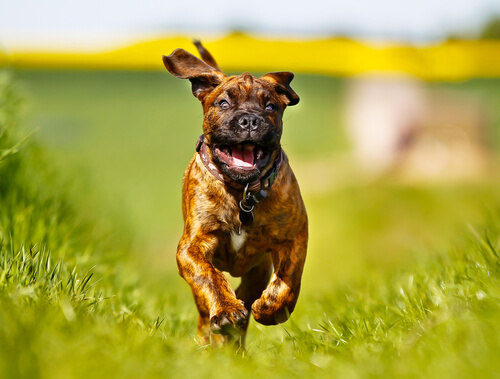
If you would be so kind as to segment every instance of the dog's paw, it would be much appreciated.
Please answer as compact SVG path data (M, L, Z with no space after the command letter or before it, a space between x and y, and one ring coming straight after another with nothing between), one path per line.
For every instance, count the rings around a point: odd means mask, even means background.
M261 324L266 325L274 325L282 323L288 320L291 313L287 307L275 302L258 299L252 306L252 314L255 320Z
M225 306L210 319L210 326L212 333L216 334L231 335L236 334L240 328L247 322L248 316L248 312L244 305L242 301L239 302L231 306Z
M256 321L264 325L273 325L282 323L287 321L294 309L298 295L298 291L293 291L287 283L277 278L271 282L266 290L262 293L261 297L252 304L252 315Z

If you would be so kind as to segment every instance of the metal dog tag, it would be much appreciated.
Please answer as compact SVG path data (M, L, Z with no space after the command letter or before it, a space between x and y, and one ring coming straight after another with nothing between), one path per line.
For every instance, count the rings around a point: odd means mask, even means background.
M239 215L239 216L242 226L249 226L252 224L254 219L253 212L245 212L240 210Z

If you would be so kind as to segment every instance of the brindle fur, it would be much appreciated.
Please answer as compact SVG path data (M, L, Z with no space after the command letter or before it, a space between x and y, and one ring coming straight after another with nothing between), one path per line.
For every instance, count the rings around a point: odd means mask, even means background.
M222 182L214 177L203 164L199 155L195 153L184 174L182 207L185 224L184 231L178 246L177 259L179 273L191 287L199 313L198 332L201 343L206 344L211 341L217 344L233 341L238 346L243 346L250 313L260 324L269 325L285 322L294 309L299 294L302 274L307 249L308 233L307 215L298 184L285 156L277 177L266 198L255 206L253 223L247 227L242 227L239 216L240 209L238 204L242 197L242 190L229 184L243 182L245 178L229 176L227 182ZM184 50L178 49L164 59L165 66L174 76L191 80L193 93L202 102L204 115L203 130L210 156L213 160L213 141L228 138L239 138L231 120L242 112L252 112L266 118L262 130L253 132L252 137L266 142L272 149L272 156L267 165L260 171L261 176L270 170L280 149L283 110L289 105L295 105L299 99L289 85L294 75L286 72L268 74L258 79L247 73L237 76L228 77L222 73L209 53L198 46L205 63ZM239 287L234 291L223 271L242 279ZM228 99L232 104L232 109L223 111L217 105L220 99ZM277 105L275 112L262 111L270 100ZM232 240L235 236L244 242L236 252ZM222 172L220 163L213 161Z

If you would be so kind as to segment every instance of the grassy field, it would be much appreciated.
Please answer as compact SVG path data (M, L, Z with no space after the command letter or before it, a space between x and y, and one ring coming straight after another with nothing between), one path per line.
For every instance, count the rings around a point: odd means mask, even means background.
M286 110L284 148L296 165L310 219L310 245L301 298L291 320L281 326L265 327L251 323L245 357L196 345L195 336L196 313L189 289L175 271L175 247L181 232L180 187L183 170L194 149L194 144L201 131L201 108L189 90L188 84L160 72L20 71L13 81L6 72L0 76L0 337L0 371L8 377L52 378L105 377L253 377L257 374L272 377L359 377L372 376L441 377L498 376L500 369L496 353L500 347L500 266L498 262L500 186L495 176L480 181L407 185L389 179L372 182L353 179L334 157L343 157L350 148L340 121L345 81L329 77L297 76L294 88L303 98L299 106ZM493 106L500 97L500 81L473 81L465 83L434 86L454 86L481 93ZM308 175L313 167L333 157L332 171L340 173L334 186L320 185L322 178ZM500 113L494 113L493 145L499 146ZM9 149L36 127L38 131L18 149Z

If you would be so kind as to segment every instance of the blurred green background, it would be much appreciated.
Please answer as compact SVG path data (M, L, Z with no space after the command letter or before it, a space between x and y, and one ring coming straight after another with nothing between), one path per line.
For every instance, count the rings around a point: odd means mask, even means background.
M51 160L78 200L133 243L134 256L144 270L143 277L164 280L166 275L175 275L175 250L183 228L180 208L183 171L194 152L194 145L201 132L202 111L197 99L192 96L188 82L176 79L166 72L90 71L23 71L16 72L25 98L22 125L26 132L36 129L35 138L50 152ZM315 75L297 75L292 85L301 98L301 103L285 111L283 144L300 183L310 218L310 248L304 276L304 295L364 276L410 265L420 252L439 251L457 238L457 232L467 225L480 223L499 199L498 177L489 173L473 179L403 180L396 174L371 175L370 169L362 171L356 164L345 125L345 106L349 80ZM500 112L495 105L500 101L500 80L473 80L461 83L433 83L425 85L431 88L464 91L480 97L493 120L489 148L493 146L493 157L499 144ZM179 287L188 294L188 287L177 277ZM496 165L494 156L489 164Z

